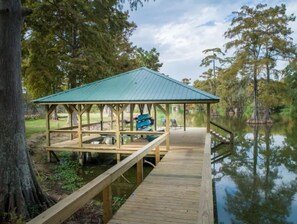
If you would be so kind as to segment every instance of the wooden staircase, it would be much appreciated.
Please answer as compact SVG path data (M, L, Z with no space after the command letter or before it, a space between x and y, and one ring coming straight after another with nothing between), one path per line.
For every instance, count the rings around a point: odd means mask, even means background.
M211 151L213 155L211 162L214 163L219 161L227 157L232 154L233 150L234 139L234 135L233 132L218 124L211 121L210 120L210 124L214 126L218 131L216 131L212 129L210 130L210 134L217 140L212 142L213 144L211 148ZM227 145L229 147L223 147Z

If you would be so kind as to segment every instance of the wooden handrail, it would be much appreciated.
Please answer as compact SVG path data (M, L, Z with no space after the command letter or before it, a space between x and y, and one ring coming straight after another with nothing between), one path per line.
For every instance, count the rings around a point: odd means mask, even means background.
M66 129L63 130L57 129L53 130L49 130L49 133L77 133L77 131L76 130Z
M199 210L197 223L201 223L205 224L210 223L208 224L214 223L213 204L212 178L211 169L211 138L209 133L206 134L205 142L205 146L203 160L202 174L202 178L200 192Z
M164 132L152 131L120 131L120 134L135 135L160 135L164 134ZM113 133L115 136L116 132L114 131L110 131L92 130L82 130L82 133L87 134L108 134L112 135ZM51 133L76 133L77 131L78 130L62 129L56 129L48 131Z
M230 134L230 143L232 144L234 141L234 133L231 131L225 128L218 124L211 121L210 120L210 124L214 125L215 126L226 132Z
M101 192L104 191L104 195L109 199L104 198L103 208L105 216L110 216L111 215L110 211L111 207L110 198L110 186L114 181L135 164L141 160L147 154L154 148L158 147L161 143L165 141L168 133L163 133L163 134L151 142L144 146L139 150L129 156L93 180L59 202L27 223L30 224L50 224L61 223L68 218L92 199ZM105 224L111 217L104 217ZM158 156L158 153L155 154Z
M156 131L120 131L121 134L134 135L160 135L164 134L164 132Z
M56 129L49 130L52 131L67 130L70 130L78 128L78 126L73 126L69 127L64 127ZM101 124L101 122L97 122L93 123L87 124L82 125L82 127L86 127L94 125Z
M211 121L210 120L210 124L211 124L219 128L232 135L233 135L233 132L225 128L218 124Z

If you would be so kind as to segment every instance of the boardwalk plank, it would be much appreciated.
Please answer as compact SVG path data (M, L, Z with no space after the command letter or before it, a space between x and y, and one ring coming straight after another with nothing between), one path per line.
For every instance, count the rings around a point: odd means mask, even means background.
M156 167L146 178L140 186L135 191L109 222L110 224L135 223L154 224L158 223L167 224L180 223L182 224L197 223L199 212L199 203L202 180L202 171L204 155L204 143L203 134L189 136L181 132L178 138L171 138L170 142L173 146Z

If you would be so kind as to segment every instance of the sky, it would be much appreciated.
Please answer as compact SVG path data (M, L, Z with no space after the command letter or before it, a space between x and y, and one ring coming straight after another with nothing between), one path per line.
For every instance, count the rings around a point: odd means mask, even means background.
M297 14L297 0L288 0L284 1L276 0L249 1L245 0L155 0L150 0L136 10L130 11L130 21L134 21L137 25L137 28L130 39L134 44L147 50L155 47L160 54L160 60L163 64L160 72L180 81L184 78L189 78L193 81L197 80L202 73L207 69L200 67L201 61L205 56L202 51L206 49L219 47L223 49L227 40L223 36L224 32L228 29L232 18L232 11L239 11L241 6L245 5L254 6L260 3L274 6L283 3L287 4L287 14ZM289 24L294 32L292 36L297 43L297 21Z

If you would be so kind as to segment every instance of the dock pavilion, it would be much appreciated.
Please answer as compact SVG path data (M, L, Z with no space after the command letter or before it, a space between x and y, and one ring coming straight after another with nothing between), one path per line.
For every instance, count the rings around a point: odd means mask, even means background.
M122 223L134 224L139 223L153 224L158 223L182 223L186 224L209 223L214 223L211 166L211 135L210 124L215 125L210 119L210 105L219 101L218 97L184 84L159 73L146 68L140 68L119 75L95 82L73 89L35 100L39 104L45 105L46 109L47 139L47 147L49 158L52 151L72 151L79 152L81 156L86 152L114 153L117 155L118 163L32 220L28 224L41 223L45 224L62 223L102 191L102 197L103 223L117 224ZM207 104L207 127L180 129L170 129L170 117L169 108L170 104L202 104ZM136 180L137 188L116 213L112 215L112 183L119 178L134 165L136 165ZM145 107L150 114L153 110L156 119L156 108L163 112L166 118L165 132L133 130L133 111L137 105L142 113ZM78 125L59 129L51 130L49 121L50 115L57 105L63 105L66 109L70 116L76 111L78 119ZM109 107L115 116L115 130L103 130L103 107ZM126 135L160 135L150 142L140 142L136 139L127 145L121 144L121 136ZM145 179L143 175L143 165L144 159L151 152L155 157L155 167ZM95 130L91 130L89 114L91 108L95 104L100 110L100 122ZM99 144L88 144L94 139L105 134L115 136L117 143L113 145ZM59 143L51 143L51 133L61 133L76 134L78 137ZM130 107L130 130L125 130L121 124L124 119L122 113L128 107ZM82 116L85 112L87 116L87 124L82 125ZM120 154L131 154L121 161ZM161 149L167 152L160 161ZM222 130L229 131L221 127Z
M169 104L180 104L184 106L184 130L186 130L186 104L207 104L207 132L210 132L210 105L219 102L219 98L213 95L182 83L167 76L144 67L141 68L130 71L72 89L37 99L33 102L46 106L46 148L48 152L48 160L51 161L51 156L56 151L73 151L81 153L80 160L82 163L85 151L86 152L116 153L119 161L120 153L132 153L133 149L129 148L121 144L121 136L126 135L145 135L147 134L160 135L164 133L156 130L152 132L138 131L134 129L134 122L133 113L136 106L140 109L141 114L146 106L149 113L153 112L153 116L157 121L156 114L157 108L163 112L166 118L165 133L168 133L166 140L166 152L170 147L170 117ZM63 105L68 113L70 117L77 113L78 123L76 126L70 124L69 127L52 130L50 127L50 115L58 105ZM110 130L103 130L103 110L105 106L111 109L112 121L115 117L115 129L112 124ZM96 123L100 130L91 130L90 128L95 123L90 123L90 111L93 106L97 106L100 111L100 122ZM115 139L115 145L97 144L90 144L92 140L97 138L101 135L112 135ZM69 140L58 143L51 144L51 133L67 133L71 136ZM125 130L123 123L124 122L123 111L129 106L130 116L130 130ZM82 117L85 112L87 116L87 124L83 124ZM73 138L74 134L78 137ZM155 128L157 127L155 121Z

